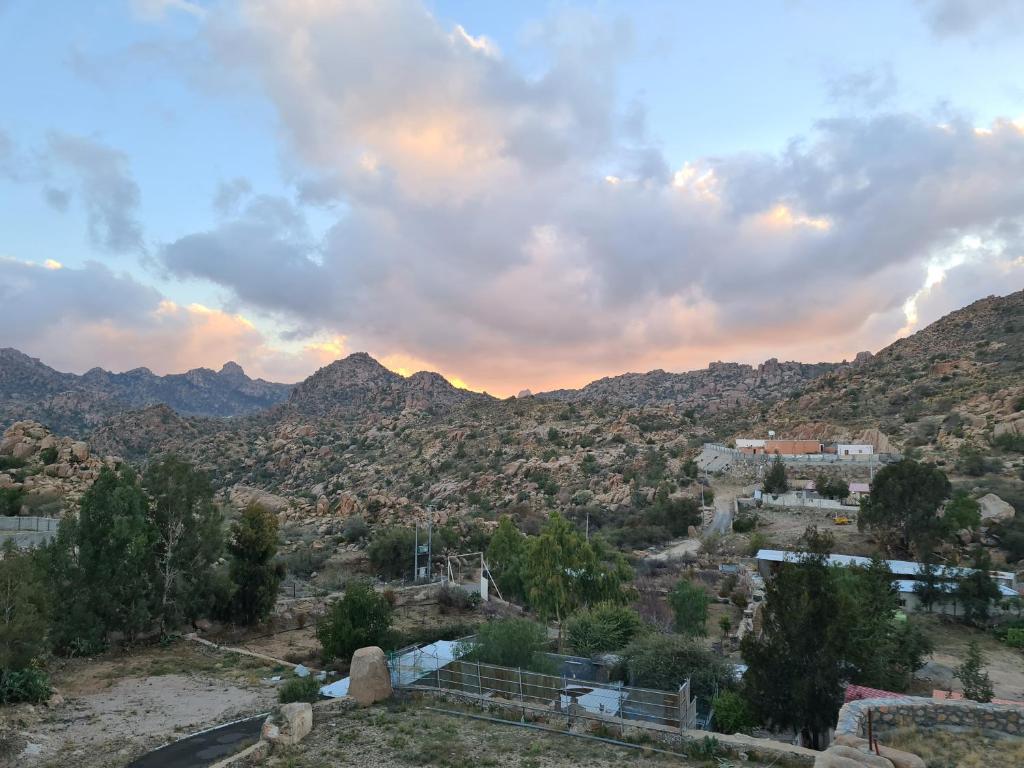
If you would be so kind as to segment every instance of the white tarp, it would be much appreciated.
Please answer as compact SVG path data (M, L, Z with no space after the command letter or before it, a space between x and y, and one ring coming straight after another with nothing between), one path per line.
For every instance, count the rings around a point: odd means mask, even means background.
M460 657L459 648L460 641L448 641L442 640L422 647L409 650L394 660L391 671L392 684L396 686L410 685L424 676L445 666ZM339 698L347 695L349 684L349 677L320 688L320 694L327 697Z

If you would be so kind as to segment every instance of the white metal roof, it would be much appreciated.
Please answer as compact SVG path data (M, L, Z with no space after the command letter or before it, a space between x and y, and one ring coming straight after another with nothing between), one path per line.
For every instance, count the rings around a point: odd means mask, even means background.
M809 553L778 550L761 549L757 554L757 559L772 562L787 562L798 563ZM893 574L897 576L916 576L920 574L925 565L917 562L897 560L886 560L885 562ZM827 559L829 564L843 567L856 566L868 567L872 559L866 557L836 554L831 554ZM966 576L974 572L974 569L948 566L938 566L937 575L942 578L956 578ZM996 579L1013 583L1014 575L1008 572L992 571L992 576Z
M914 580L897 580L893 583L899 593L913 593L915 585L922 583ZM1011 588L1001 584L997 584L1002 597L1014 597L1019 594ZM949 582L940 582L935 585L938 589L947 592L953 592L956 588L956 584Z

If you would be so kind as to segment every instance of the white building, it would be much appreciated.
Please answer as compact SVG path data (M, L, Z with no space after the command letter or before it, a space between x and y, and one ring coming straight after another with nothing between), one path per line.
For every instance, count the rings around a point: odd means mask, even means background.
M837 456L864 455L871 455L875 452L872 444L837 444L836 449Z

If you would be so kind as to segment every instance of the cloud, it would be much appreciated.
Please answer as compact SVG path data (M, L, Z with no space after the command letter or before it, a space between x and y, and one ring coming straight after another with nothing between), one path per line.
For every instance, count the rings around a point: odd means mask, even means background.
M98 365L118 372L143 365L159 373L180 372L200 365L217 369L227 360L237 360L251 375L295 382L335 357L315 342L293 351L273 344L245 317L194 304L181 306L131 277L93 261L80 268L67 268L52 259L41 265L0 257L0 346L13 346L58 369L81 372Z
M897 90L897 81L891 64L886 64L881 66L847 73L830 79L827 83L827 91L831 101L869 109L875 109L891 101Z
M142 229L137 217L141 197L139 187L130 174L127 156L92 139L63 133L52 133L48 142L48 158L56 170L70 173L86 213L90 242L98 249L112 253L144 252L144 247Z
M252 193L252 186L248 179L240 177L227 181L223 181L219 184L213 200L214 210L222 216L226 216L236 212L242 200Z
M744 153L673 163L637 129L636 104L619 113L613 63L628 34L579 23L574 33L540 35L551 46L549 67L529 77L465 30L446 30L420 6L393 2L288 5L262 1L210 16L210 48L263 89L279 114L285 151L304 172L299 201L338 204L335 222L322 237L311 237L300 205L259 195L210 230L188 235L162 247L159 258L172 275L210 281L230 290L241 303L281 316L303 332L344 333L350 347L397 359L416 359L459 376L471 386L500 393L573 384L628 369L697 367L719 357L756 361L766 357L835 358L883 345L909 327L904 305L924 286L934 258L966 237L1001 238L1008 253L1020 248L1024 212L1024 129L1004 119L982 129L955 115L943 125L918 115L886 112L820 121L777 153ZM836 96L884 103L889 78L884 69L835 83ZM986 289L998 258L980 254L974 271L961 271L967 296ZM1022 265L1004 258L999 269L1004 290L1024 288ZM934 302L922 301L917 323L933 319Z
M926 23L934 34L941 37L947 37L972 34L984 26L997 23L1005 29L1007 25L1015 27L1024 19L1021 6L1016 0L915 0L923 15Z

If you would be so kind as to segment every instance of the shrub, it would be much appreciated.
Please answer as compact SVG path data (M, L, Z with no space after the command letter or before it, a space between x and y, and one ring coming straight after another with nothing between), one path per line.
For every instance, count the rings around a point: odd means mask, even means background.
M464 589L446 584L440 588L438 595L438 603L442 610L446 609L465 610L472 610L478 607L482 600L478 592L469 592Z
M736 519L733 521L732 526L733 531L737 533L747 533L755 529L757 525L758 519L756 515L747 515Z
M757 723L752 711L745 697L739 692L726 690L713 697L714 725L717 731L728 734L741 733L748 733Z
M25 702L35 704L46 701L52 692L48 677L42 670L29 668L18 670L6 670L0 671L0 704L9 704Z
M1024 648L1024 628L1018 628L1011 628L1006 631L1005 640L1006 644L1015 648Z
M369 528L363 517L359 515L354 515L347 520L342 532L342 536L346 542L355 542L360 541L366 538L369 532Z
M19 469L25 466L26 463L24 459L19 459L12 456L0 456L0 471L4 471L12 469Z
M312 675L304 677L295 677L285 682L279 690L279 702L283 704L295 702L306 702L313 703L319 699L320 682Z
M766 548L769 542L767 535L755 531L750 536L747 551L750 556L755 556L760 549Z
M675 629L682 634L701 636L706 634L706 624L708 613L709 596L705 590L699 586L685 580L680 580L669 596L669 602L673 609L675 616Z
M650 634L638 637L623 650L630 684L660 690L675 691L689 677L693 695L709 699L718 691L735 688L735 680L732 669L722 658L695 640L677 635Z
M545 626L524 618L510 618L489 622L480 626L475 643L468 649L467 658L485 663L509 667L517 667L537 672L546 673L553 671L555 665L543 654L548 644L547 631Z
M588 656L595 653L620 650L643 630L643 623L638 613L628 607L607 603L601 603L592 608L579 611L568 620L566 630L569 643L576 653Z
M324 621L318 629L317 635L327 657L347 660L359 648L384 644L390 631L392 608L385 596L378 593L366 582L354 582L348 586L343 597L332 605Z
M51 446L40 451L39 457L44 465L51 465L58 459L58 451L56 447Z
M4 488L0 490L0 516L17 516L23 503L25 494L21 489L8 488Z
M383 530L373 537L367 549L367 554L374 569L383 577L387 579L396 579L411 576L413 564L413 551L415 544L415 532L412 528L400 527Z

